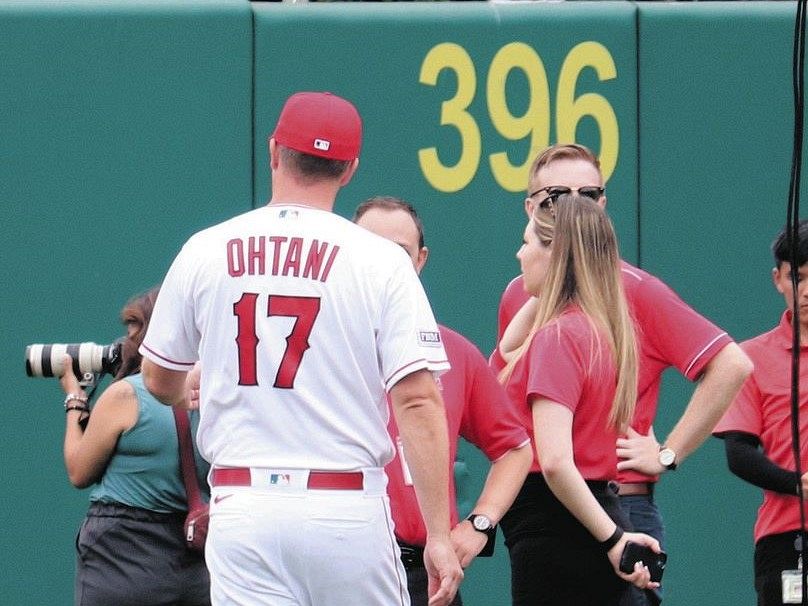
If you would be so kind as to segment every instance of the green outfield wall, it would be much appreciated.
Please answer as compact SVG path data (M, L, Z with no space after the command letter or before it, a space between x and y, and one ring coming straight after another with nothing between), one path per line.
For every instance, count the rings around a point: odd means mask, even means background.
M639 106L640 257L643 267L665 279L687 300L741 341L774 327L784 306L783 299L772 287L770 273L773 264L768 246L785 221L793 137L791 66L795 3L730 3L638 4ZM762 492L729 474L725 466L722 442L713 439L660 485L658 499L666 518L669 551L677 560L671 563L668 599L675 605L727 604L754 604L752 528ZM661 397L656 433L663 436L675 421L692 387L678 375L670 372Z
M198 229L249 207L252 194L252 30L250 5L244 2L0 2L0 197L4 212L0 278L3 322L0 370L8 395L0 445L4 489L0 501L0 603L12 606L66 606L73 603L74 540L90 494L68 484L62 457L64 417L57 380L26 378L22 359L27 343L93 341L106 344L123 333L117 314L129 296L159 282L185 238Z
M366 125L360 171L338 199L337 212L348 217L360 201L377 194L402 196L418 208L432 255L422 276L439 320L467 335L487 354L493 348L498 296L517 271L527 167L535 152L551 142L576 140L597 150L608 179L608 207L618 230L623 256L662 277L702 312L742 340L775 324L783 304L770 284L768 243L784 222L792 146L791 63L795 2L338 3L298 5L227 0L106 0L0 1L0 197L5 213L0 242L4 328L0 334L0 371L5 391L1 446L5 490L0 498L0 604L27 606L71 604L75 534L86 510L88 493L69 486L62 461L62 396L56 381L24 376L24 345L39 342L113 341L122 331L116 314L129 296L158 282L190 233L265 202L269 195L266 142L284 99L297 90L330 90L356 102ZM727 472L721 443L713 439L660 485L657 497L667 523L669 556L665 603L674 606L752 604L752 525L761 494ZM475 561L461 590L468 606L498 606L510 603L507 553L501 542L493 559ZM484 480L487 464L473 447L462 444L457 469L461 514L467 513ZM663 389L656 435L664 436L681 412L693 386L671 374Z

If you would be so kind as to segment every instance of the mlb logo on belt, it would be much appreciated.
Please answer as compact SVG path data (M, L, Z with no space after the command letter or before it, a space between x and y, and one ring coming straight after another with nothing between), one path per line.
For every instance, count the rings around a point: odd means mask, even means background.
M291 482L291 478L290 474L270 474L270 484L275 485L289 485Z
M328 151L330 147L330 142L326 140L322 139L316 138L313 144L314 148L323 151Z

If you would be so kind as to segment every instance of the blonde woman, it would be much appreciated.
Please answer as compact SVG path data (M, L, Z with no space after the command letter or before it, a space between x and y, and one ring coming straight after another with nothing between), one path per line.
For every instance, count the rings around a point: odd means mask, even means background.
M524 231L524 243L517 254L524 277L525 289L534 296L513 319L500 342L500 352L507 363L500 376L514 402L532 423L539 473L531 473L507 518L510 556L512 563L514 605L617 605L629 582L640 587L654 588L647 566L638 561L629 574L619 571L619 560L627 541L646 545L659 552L659 542L647 535L622 531L626 523L612 482L617 475L616 438L632 418L637 388L637 356L633 329L621 283L617 243L613 228L602 208L586 197L565 195L545 209L538 209Z

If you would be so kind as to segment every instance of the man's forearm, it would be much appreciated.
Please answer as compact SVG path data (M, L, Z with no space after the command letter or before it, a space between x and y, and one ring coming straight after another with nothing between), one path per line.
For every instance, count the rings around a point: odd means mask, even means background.
M523 484L532 462L533 456L531 444L529 442L518 448L512 449L492 464L483 489L472 511L476 513L482 513L489 517L494 523L498 523L511 506Z
M719 352L708 365L702 378L699 382L684 413L666 439L665 444L677 453L677 462L682 461L697 448L710 434L737 394L746 378L754 370L751 361L736 344L730 343Z

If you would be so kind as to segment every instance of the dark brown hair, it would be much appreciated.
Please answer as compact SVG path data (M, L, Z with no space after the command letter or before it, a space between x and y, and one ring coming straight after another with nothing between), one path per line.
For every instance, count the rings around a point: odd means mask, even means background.
M131 335L127 334L123 340L121 351L122 363L115 376L115 380L140 372L142 357L138 350L145 336L159 290L159 285L141 294L132 297L123 308L120 315L122 323L127 327L127 332L130 325L134 326L135 330Z
M424 230L422 221L413 206L401 198L390 196L376 196L366 200L359 205L356 209L352 220L355 223L368 211L375 208L393 211L398 210L402 210L408 213L411 217L418 231L419 243L419 248L423 248L425 244L424 239Z
M323 180L332 180L341 177L353 162L352 160L345 161L330 159L312 155L279 145L278 146L279 154L284 158L286 163L293 168L300 178L307 182L311 183Z

